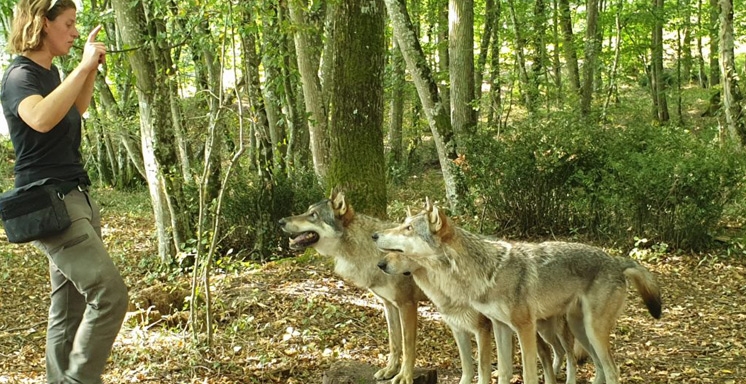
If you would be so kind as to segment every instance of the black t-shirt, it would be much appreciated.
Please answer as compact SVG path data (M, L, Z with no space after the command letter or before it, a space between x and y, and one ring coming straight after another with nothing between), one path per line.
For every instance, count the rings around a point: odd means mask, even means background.
M30 96L35 95L48 96L61 82L59 72L54 65L49 70L22 56L17 56L5 70L0 91L2 106L15 152L16 161L14 167L16 186L21 186L45 178L53 178L67 181L88 179L87 174L82 164L80 152L81 136L81 116L74 104L66 115L53 129L46 133L41 133L28 126L19 116L18 107L21 101Z

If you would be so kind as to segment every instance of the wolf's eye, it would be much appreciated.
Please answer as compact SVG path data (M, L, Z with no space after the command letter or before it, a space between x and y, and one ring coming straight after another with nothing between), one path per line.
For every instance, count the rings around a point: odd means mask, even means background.
M317 212L313 212L311 215L311 218L315 220L319 217L318 216Z
M409 225L407 226L406 226L405 230L408 231L410 231L410 233L413 229L414 228L410 225Z

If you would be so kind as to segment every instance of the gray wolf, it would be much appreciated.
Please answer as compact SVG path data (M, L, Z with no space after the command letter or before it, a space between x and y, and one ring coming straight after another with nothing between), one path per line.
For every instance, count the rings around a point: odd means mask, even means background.
M387 222L355 212L352 206L348 204L342 192L333 193L330 197L310 206L305 213L280 219L279 223L284 231L291 235L290 246L296 250L312 247L319 253L333 258L335 262L335 273L359 287L367 289L383 303L389 338L389 353L387 365L375 374L376 379L392 379L392 384L411 384L413 380L418 303L427 299L411 276L383 274L377 265L381 255L371 237L373 233L394 226L395 223ZM477 312L460 314L457 327L452 328L461 355L462 367L462 376L460 384L469 384L474 374L471 358L471 343L470 334L476 335L477 343L489 347L491 343L491 327L489 319ZM488 384L490 379L490 354L479 358L480 384Z
M584 244L560 242L530 243L513 243L492 240L469 232L457 226L442 212L428 202L424 211L408 218L399 226L374 233L373 237L378 249L407 259L412 270L425 269L432 281L446 296L477 310L493 321L506 324L517 334L521 350L523 379L526 384L537 384L537 321L565 315L569 327L576 339L590 355L596 366L595 384L603 383L618 384L618 373L610 349L610 333L624 305L628 278L632 281L652 316L660 319L662 305L660 289L652 274L645 268L631 259L610 256L598 248ZM502 358L498 352L498 366L502 365Z
M451 298L439 288L428 271L411 263L407 257L402 257L400 253L389 253L377 265L385 273L394 275L399 274L412 275L415 282L440 312L444 321L451 328L458 347L464 369L464 373L459 384L471 384L471 375L466 375L466 369L471 366L468 358L471 354L471 345L470 336L474 335L476 339L479 375L479 384L490 384L490 343L489 334L490 320L469 305L467 301L457 297ZM567 384L574 384L576 368L573 352L573 337L563 317L557 316L552 318L539 321L537 328L542 338L537 340L538 354L545 372L545 384L556 384L556 374L560 371L562 357L567 355ZM500 384L509 383L512 376L512 330L504 323L492 321L498 353L498 380ZM554 362L549 347L543 340L550 344L554 352Z

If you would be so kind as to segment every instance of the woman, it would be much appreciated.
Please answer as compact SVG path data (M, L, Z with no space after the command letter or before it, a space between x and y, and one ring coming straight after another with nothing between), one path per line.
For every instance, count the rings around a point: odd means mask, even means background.
M101 376L127 309L127 289L102 240L99 208L86 192L90 181L82 163L79 149L81 141L81 116L89 106L98 66L105 61L106 47L95 39L101 26L94 29L87 38L80 64L61 82L58 70L52 62L54 57L67 55L75 40L80 36L76 28L76 6L72 0L21 0L17 3L8 45L11 53L18 54L4 72L0 90L2 105L16 156L14 170L16 187L43 180L63 183L76 182L78 186L63 199L73 225L60 234L34 241L34 245L47 255L50 263L51 299L48 322L46 353L47 379L49 383L102 383Z

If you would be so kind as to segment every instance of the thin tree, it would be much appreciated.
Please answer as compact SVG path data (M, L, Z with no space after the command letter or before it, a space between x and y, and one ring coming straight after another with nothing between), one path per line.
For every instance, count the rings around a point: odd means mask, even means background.
M720 46L720 69L722 76L723 108L725 113L726 125L730 137L736 141L740 141L741 147L746 146L746 119L743 114L743 106L741 105L743 98L738 83L738 76L735 62L734 49L733 6L733 0L720 0L719 5L721 10L720 17L720 30L719 34Z
M652 4L653 16L653 20L651 46L651 88L653 103L653 118L660 122L668 122L670 119L667 102L666 89L667 85L664 80L663 71L663 26L665 22L664 4L664 0L653 0Z
M322 89L321 80L318 74L320 69L320 54L313 49L314 34L320 34L318 29L306 20L306 14L307 2L299 0L289 0L288 4L290 16L295 28L293 33L298 69L300 73L305 106L308 117L308 126L312 159L315 173L321 184L325 184L330 161L328 136L327 132L328 118L326 104Z
M170 56L158 32L162 25L158 18L146 11L144 4L140 0L134 3L123 0L114 0L112 3L124 44L135 48L128 56L130 65L134 73L140 109L141 144L151 201L153 207L158 241L158 253L162 263L169 265L184 235L182 219L187 210L182 208L183 200L180 188L184 181L171 166L178 163L172 132L168 129L172 126L172 116L168 100L172 97L169 74L171 67Z
M461 192L465 189L458 175L460 171L452 161L457 158L456 146L449 116L443 104L435 81L406 8L406 0L385 0L386 8L392 24L394 34L406 63L408 71L412 77L431 131L438 156L445 186L446 197L453 212L457 212L461 207Z
M583 81L581 95L581 114L586 115L590 114L594 88L595 69L598 56L598 49L599 45L597 41L598 36L597 32L599 21L599 13L598 0L587 0L587 7L586 31L585 40L585 57L583 65Z

